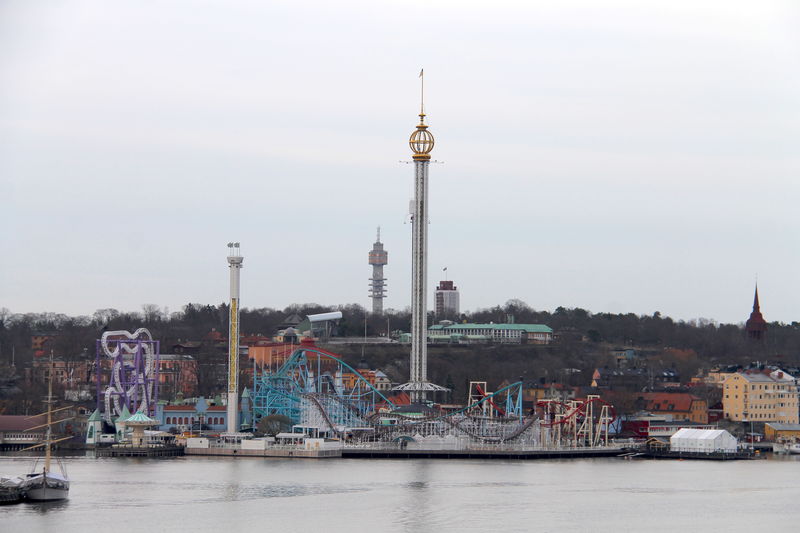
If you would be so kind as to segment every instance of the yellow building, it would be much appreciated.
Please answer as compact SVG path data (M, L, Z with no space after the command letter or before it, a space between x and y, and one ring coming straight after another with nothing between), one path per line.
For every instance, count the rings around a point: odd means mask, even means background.
M758 372L746 373L733 374L727 377L723 384L723 403L724 417L732 421L777 422L788 424L798 424L799 420L798 405L798 392L794 380L779 372L774 376Z
M800 424L766 423L764 432L765 434L765 440L775 442L779 441L794 442L800 441Z

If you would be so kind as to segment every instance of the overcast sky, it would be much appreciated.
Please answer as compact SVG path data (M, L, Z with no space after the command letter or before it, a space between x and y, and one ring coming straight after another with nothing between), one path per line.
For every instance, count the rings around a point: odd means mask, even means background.
M426 70L426 110L436 142L430 173L430 297L444 267L460 289L462 310L486 307L517 297L535 308L582 307L595 312L627 312L740 322L749 316L756 275L766 320L800 321L800 215L800 5L795 1L640 1L400 2L195 0L151 1L0 1L0 306L15 312L93 313L99 307L133 311L150 302L176 311L187 302L218 303L228 299L227 241L242 242L242 306L280 308L293 303L358 303L369 308L367 255L379 224L389 257L387 308L410 306L410 226L407 215L413 177L407 140L417 121L420 67Z

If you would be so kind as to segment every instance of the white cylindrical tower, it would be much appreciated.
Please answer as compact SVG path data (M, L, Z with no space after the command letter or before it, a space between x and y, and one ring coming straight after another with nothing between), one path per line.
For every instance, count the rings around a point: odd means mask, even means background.
M433 144L433 136L428 132L423 130L429 137L430 141L429 148L423 154L416 151L413 157L415 168L415 193L412 229L412 319L411 327L412 343L410 378L411 383L427 383L427 264L428 242L428 167L430 163L430 150ZM424 399L423 391L416 390L411 393L412 401L418 402ZM421 113L421 123L419 127L425 127L423 123L424 117ZM412 148L414 148L414 138L412 134ZM420 130L413 132L417 134Z
M227 423L227 433L235 433L239 431L238 414L238 388L239 358L239 308L240 286L240 272L244 258L240 254L240 243L235 243L228 243L229 253L227 259L230 270L229 340L228 358Z
M428 130L425 121L424 105L420 107L420 122L410 136L409 143L412 150L415 169L414 196L412 211L412 298L410 373L409 382L393 389L409 392L412 402L417 403L426 400L428 392L448 390L428 382L427 376L427 280L428 226L428 169L434 144L434 137Z

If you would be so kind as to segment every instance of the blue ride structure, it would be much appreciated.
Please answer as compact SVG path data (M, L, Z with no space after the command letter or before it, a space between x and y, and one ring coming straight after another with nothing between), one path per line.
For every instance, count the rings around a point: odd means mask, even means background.
M272 372L267 369L258 369L254 372L253 405L256 424L264 416L279 415L287 417L294 425L313 426L325 426L340 436L347 429L368 427L367 417L375 413L379 407L394 409L396 405L356 370L335 354L312 345L300 345L276 371Z
M463 407L448 411L424 405L398 405L364 378L358 370L350 366L337 355L308 343L295 350L277 370L271 371L265 368L255 369L252 400L256 424L264 416L282 415L303 431L354 440L394 441L400 438L423 437L435 438L454 437L487 443L501 443L517 439L533 426L538 417L524 414L522 403L522 382L512 383L490 394L483 389Z

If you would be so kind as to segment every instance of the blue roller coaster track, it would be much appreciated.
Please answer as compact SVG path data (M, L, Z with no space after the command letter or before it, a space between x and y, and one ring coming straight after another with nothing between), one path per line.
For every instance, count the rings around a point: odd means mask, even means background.
M336 424L352 420L354 415L363 419L376 411L376 404L394 410L394 403L365 379L360 373L334 354L316 347L305 346L295 350L285 362L276 372L263 371L254 373L253 404L256 422L266 415L283 415L296 424L302 420L303 399L313 396L320 398L332 398L333 401L325 403L326 414ZM343 377L345 373L355 377L353 386L346 386Z

